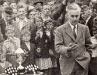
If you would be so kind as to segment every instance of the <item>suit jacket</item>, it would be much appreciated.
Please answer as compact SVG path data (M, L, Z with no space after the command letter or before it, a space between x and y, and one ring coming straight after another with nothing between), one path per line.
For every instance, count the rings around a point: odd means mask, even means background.
M87 23L87 25L89 28L91 36L93 36L93 19L94 17L92 15Z
M35 63L34 58L34 53L36 52L34 52L36 48L35 45L35 44L30 43L30 52L29 50L25 43L22 41L21 43L21 47L22 49L27 51L28 52L24 61L22 64L23 66L27 66L31 64L34 64Z
M75 62L76 61L85 69L87 69L88 65L90 61L90 57L92 48L90 45L91 45L90 36L89 30L87 26L80 24L78 24L77 38L75 39L71 28L69 24L70 23L67 23L57 28L55 36L55 49L59 54L60 52L60 57L59 62L60 60L60 66L62 75L70 75L73 69ZM69 53L68 54L67 48L70 43L74 43L78 44L78 46L77 50L73 51L72 51ZM68 55L71 54L70 56Z
M93 18L95 17L91 16L86 25L90 28L89 29L91 36L93 36ZM84 19L80 18L80 22L81 24L85 24L86 22L82 20Z
M7 36L5 34L6 23L5 23L4 19L1 19L0 21L1 31L3 35L4 39L7 39Z
M3 37L6 41L7 38L5 28L6 30L6 23L4 19L1 19L0 21L1 31L3 35ZM15 35L16 37L20 37L20 32L17 27L16 25L17 25L15 21L12 21L10 25L14 25L13 26L15 29Z

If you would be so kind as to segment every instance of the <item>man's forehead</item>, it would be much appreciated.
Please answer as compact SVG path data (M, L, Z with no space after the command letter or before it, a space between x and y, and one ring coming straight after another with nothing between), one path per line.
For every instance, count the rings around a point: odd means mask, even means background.
M80 11L75 10L71 10L67 13L70 14L80 14Z

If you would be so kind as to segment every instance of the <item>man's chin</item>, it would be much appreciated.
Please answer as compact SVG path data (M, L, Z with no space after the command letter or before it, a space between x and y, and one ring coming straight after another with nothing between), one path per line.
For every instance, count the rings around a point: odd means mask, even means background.
M78 24L78 22L73 22L72 25L74 25Z

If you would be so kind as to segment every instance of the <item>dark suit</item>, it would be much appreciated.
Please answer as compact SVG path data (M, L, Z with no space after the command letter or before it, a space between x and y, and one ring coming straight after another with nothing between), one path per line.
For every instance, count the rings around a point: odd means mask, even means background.
M1 19L0 21L1 31L3 35L4 39L7 39L7 36L5 34L6 23L5 23L4 19Z
M61 74L64 75L70 75L74 67L76 61L79 65L81 65L84 70L87 70L89 62L90 62L90 58L92 47L90 46L91 44L91 42L89 38L90 38L90 35L88 27L81 24L78 24L77 37L76 39L75 39L71 28L69 24L70 23L67 23L57 28L55 36L55 49L59 54L60 52L60 60L59 58L60 62ZM67 48L70 43L74 43L78 44L78 48L74 51L71 51L70 53L70 57L68 51L67 52ZM87 75L86 73L85 75Z
M65 11L66 7L66 6L62 4L61 4L57 10L51 15L51 18L55 20L59 20L58 19L61 15L62 13L62 15L61 19L60 24L63 24L65 20L66 9Z
M29 53L27 53L25 61L21 64L24 66L28 66L26 65L34 64L35 63L34 58L34 52L36 48L34 44L30 43L30 51L24 42L22 40L21 45L21 47L24 51L24 49Z
M93 36L93 20L94 18L95 17L91 16L86 25L90 28L89 29L91 36ZM83 21L83 20L81 17L80 22L81 24L85 24L87 22Z

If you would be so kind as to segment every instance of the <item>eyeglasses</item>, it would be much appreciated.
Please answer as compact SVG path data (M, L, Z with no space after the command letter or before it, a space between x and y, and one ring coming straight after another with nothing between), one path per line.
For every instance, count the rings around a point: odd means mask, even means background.
M76 18L80 15L71 15L72 18L76 17Z

